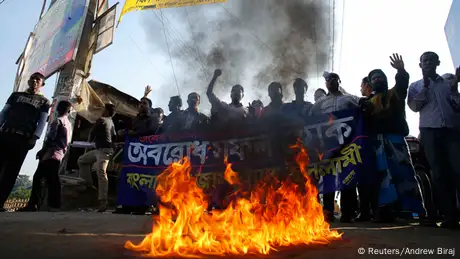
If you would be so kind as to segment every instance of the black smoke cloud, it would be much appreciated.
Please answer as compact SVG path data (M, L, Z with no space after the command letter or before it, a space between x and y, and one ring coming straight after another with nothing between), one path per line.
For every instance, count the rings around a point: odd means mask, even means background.
M223 74L215 88L216 94L225 100L229 95L229 90L233 84L242 84L245 88L245 103L261 98L267 104L267 87L272 80L283 83L285 99L292 98L292 81L298 77L306 79L319 76L329 65L331 43L330 21L331 9L325 1L309 0L230 0L224 4L214 4L172 9L164 9L162 14L158 11L153 11L144 23L149 42L156 48L160 45L167 55L167 49L165 45L161 16L166 28L172 57L176 65L176 72L182 97L194 90L203 95L214 69L221 67ZM170 95L175 95L174 79L171 77ZM203 106L208 103L203 99ZM169 90L162 93L168 94Z

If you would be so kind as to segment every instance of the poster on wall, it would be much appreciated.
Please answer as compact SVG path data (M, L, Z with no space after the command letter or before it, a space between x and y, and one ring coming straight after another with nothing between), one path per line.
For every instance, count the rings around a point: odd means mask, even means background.
M75 59L78 47L83 29L88 8L89 0L56 0L36 26L33 33L34 37L31 43L30 49L25 58L26 60L17 91L24 91L27 87L27 83L28 77L35 72L40 72L47 78L52 75L64 65Z

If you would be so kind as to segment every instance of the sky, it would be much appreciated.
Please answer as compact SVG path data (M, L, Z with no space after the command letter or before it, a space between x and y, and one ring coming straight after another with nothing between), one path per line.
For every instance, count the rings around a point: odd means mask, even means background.
M418 66L420 55L426 51L434 51L439 54L441 61L438 73L453 73L454 69L444 32L444 27L452 0L344 0L343 5L344 11L343 24L338 25L342 30L340 55L336 56L336 69L340 74L343 86L349 93L359 95L361 79L371 70L377 68L383 69L390 80L390 85L394 84L395 71L390 65L389 56L394 52L402 55L412 82L421 78L421 72ZM161 106L166 110L167 100L159 93L166 92L172 95L177 94L164 34L154 26L151 33L141 25L154 16L153 11L139 11L126 14L115 33L114 44L96 55L93 60L91 78L111 85L135 97L141 97L145 86L150 84L154 90L150 96L156 106ZM0 7L0 34L2 38L0 46L0 106L5 103L12 90L17 68L15 62L23 49L29 34L37 22L42 3L41 1L29 1L25 6L21 0L6 0ZM170 22L170 26L177 28L176 32L167 33L168 42L180 40L184 26L175 21L175 9L164 9L163 14ZM43 143L39 141L34 150L30 151L21 171L22 174L32 175L36 169L37 161L33 158ZM407 118L411 135L418 135L418 115L406 108ZM50 99L55 86L56 76L49 78L43 92ZM322 80L308 80L311 88L324 87ZM180 85L183 81L181 74L176 74ZM247 95L243 103L251 102L251 96ZM121 0L118 9L118 13L125 2ZM178 66L177 61L173 61L173 67ZM208 75L215 69L209 68ZM110 5L117 1L109 0ZM153 37L146 34L148 33L158 36ZM311 100L313 96L307 96ZM224 96L224 100L229 98Z

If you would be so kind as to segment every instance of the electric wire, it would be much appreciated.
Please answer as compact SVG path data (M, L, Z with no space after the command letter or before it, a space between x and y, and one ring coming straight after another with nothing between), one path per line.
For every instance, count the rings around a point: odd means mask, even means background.
M164 18L162 10L161 9L159 10L162 18L161 20L162 22L164 35L167 48L169 56L171 66L174 78L175 81L178 94L179 96L180 94L179 86L178 84L176 75L174 67L170 50L170 48L166 33L166 28L164 22Z

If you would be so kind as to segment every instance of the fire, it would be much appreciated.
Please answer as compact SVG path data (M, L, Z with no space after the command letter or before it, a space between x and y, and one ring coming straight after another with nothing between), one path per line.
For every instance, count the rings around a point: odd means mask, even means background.
M325 221L322 208L317 199L317 189L311 184L306 171L309 161L308 154L301 148L296 158L302 175L305 179L305 188L301 188L288 179L283 182L272 181L260 184L249 194L237 198L224 210L207 213L208 201L202 189L198 187L196 177L191 175L191 164L186 158L180 163L175 163L158 176L156 192L161 199L161 204L169 204L160 207L160 215L154 218L155 223L152 232L146 236L140 244L136 245L129 241L125 243L125 248L150 257L172 256L197 257L204 255L249 254L268 254L272 251L277 251L275 247L316 243L325 244L342 237L337 231L331 230L329 224ZM224 177L231 184L240 184L238 174L231 169L231 164L227 164Z

